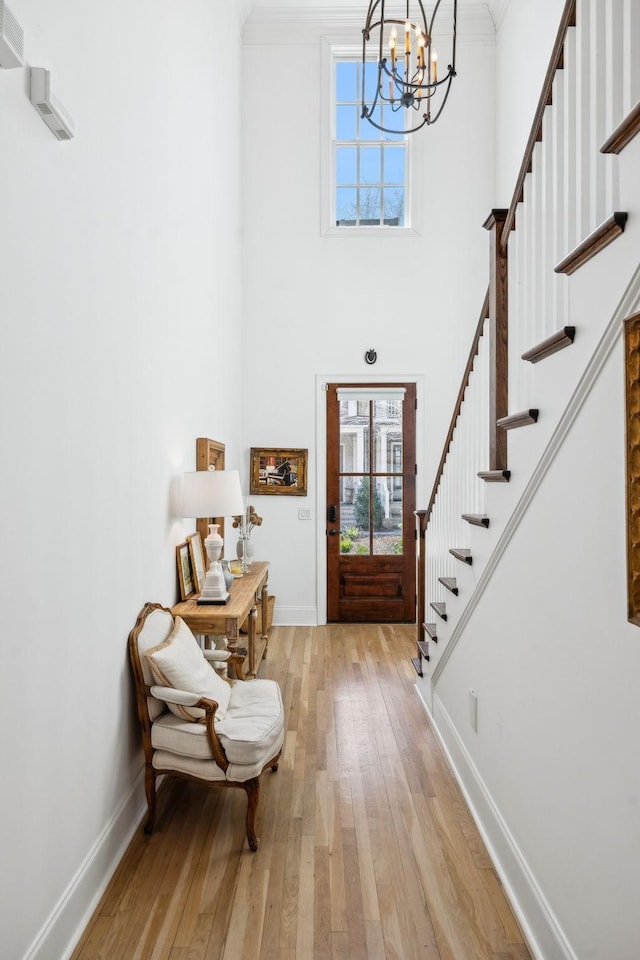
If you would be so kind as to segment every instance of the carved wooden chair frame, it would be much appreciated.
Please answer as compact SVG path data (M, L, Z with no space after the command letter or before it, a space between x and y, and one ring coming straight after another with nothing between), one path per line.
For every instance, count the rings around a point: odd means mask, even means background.
M259 799L260 775L268 768L275 772L278 768L281 751L266 763L258 775L245 781L216 780L210 781L178 770L164 769L156 771L153 764L154 749L151 739L152 720L149 712L148 697L169 702L169 696L161 698L145 683L138 647L138 639L149 615L157 610L171 614L171 610L158 603L147 603L138 616L136 623L129 635L129 653L135 681L137 710L141 726L145 763L145 789L148 811L144 832L151 835L154 827L156 814L156 781L158 776L175 776L205 784L212 787L242 788L247 795L246 830L249 847L253 851L257 850L257 840L255 832L255 817ZM205 712L204 722L213 759L221 770L226 771L229 764L224 748L217 735L214 724L218 704L213 700L193 694L192 702L186 704L183 697L180 702L191 707L202 708ZM222 651L203 651L208 660L225 660L232 668L238 681L243 681L242 672L243 655Z

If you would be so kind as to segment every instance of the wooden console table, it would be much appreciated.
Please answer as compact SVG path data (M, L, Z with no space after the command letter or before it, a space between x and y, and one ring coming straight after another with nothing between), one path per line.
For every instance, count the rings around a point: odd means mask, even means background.
M239 647L238 640L240 628L248 616L248 657L243 666L248 677L252 678L256 676L261 660L266 657L268 642L268 597L267 586L269 562L257 561L252 563L250 571L234 581L230 589L230 599L225 605L197 605L197 595L172 607L172 615L181 617L196 635L227 635L229 650L233 652ZM259 635L256 628L257 614L256 602L259 594L262 598L262 620Z

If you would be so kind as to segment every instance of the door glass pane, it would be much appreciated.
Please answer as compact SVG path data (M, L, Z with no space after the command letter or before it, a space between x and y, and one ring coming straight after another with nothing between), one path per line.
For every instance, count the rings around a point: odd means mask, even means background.
M340 403L340 442L343 452L342 473L363 473L369 471L369 416L360 414L358 400L347 400Z
M402 477L391 477L379 477L375 479L374 512L373 553L377 555L399 555L403 554L402 539Z
M341 503L341 533L340 550L341 554L365 555L370 553L369 497L371 485L370 477L342 477L342 495L345 501Z
M381 473L402 473L402 410L403 404L401 400L387 401L376 400L374 404L374 472Z

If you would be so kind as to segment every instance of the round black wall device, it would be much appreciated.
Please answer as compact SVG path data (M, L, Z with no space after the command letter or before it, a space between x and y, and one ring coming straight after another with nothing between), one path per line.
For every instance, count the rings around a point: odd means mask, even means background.
M371 365L376 363L377 357L377 352L372 348L366 352L364 357L367 364Z

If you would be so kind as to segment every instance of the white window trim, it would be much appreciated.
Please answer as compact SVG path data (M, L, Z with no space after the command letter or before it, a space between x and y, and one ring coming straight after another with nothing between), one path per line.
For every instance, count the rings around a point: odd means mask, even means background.
M321 73L321 236L326 237L374 238L388 237L407 238L420 236L420 199L413 171L418 165L419 141L407 142L407 177L405 197L405 216L410 224L406 226L367 226L339 227L335 225L335 152L333 148L335 136L335 72L334 68L335 60L342 57L358 60L363 56L361 47L333 42L327 38L322 38Z

